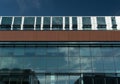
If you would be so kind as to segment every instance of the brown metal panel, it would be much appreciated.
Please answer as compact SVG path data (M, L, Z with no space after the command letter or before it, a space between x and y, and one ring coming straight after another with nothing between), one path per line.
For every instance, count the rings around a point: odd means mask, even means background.
M97 30L93 31L84 31L80 30L82 31L0 31L0 41L120 41L120 31L116 30L118 31L101 31Z
M69 39L68 35L69 37L68 31L56 31L57 35L57 41L68 41Z
M120 42L120 31L111 31L112 33L111 34L112 40L117 41L119 40Z
M112 39L111 35L111 31L90 31L90 41L111 41Z
M68 35L69 39L69 40L74 41L78 41L79 38L79 41L89 41L90 39L90 31L71 31L67 33L69 33L69 37Z

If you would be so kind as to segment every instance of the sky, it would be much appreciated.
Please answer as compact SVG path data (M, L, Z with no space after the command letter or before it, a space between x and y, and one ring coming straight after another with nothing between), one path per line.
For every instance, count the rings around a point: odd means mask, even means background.
M120 0L0 0L0 16L111 16L120 15Z

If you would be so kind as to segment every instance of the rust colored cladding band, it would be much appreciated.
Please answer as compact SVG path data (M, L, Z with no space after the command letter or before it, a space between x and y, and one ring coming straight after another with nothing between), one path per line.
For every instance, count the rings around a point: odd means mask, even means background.
M110 30L103 31L97 30L93 30L91 31L0 31L0 41L120 41L120 33L119 29L118 31L108 31Z

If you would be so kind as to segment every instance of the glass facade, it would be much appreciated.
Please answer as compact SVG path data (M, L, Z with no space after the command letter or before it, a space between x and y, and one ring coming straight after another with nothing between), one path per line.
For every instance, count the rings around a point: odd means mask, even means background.
M119 83L110 83L109 79L114 79L111 77L116 77L116 82L118 82L120 69L120 64L119 60L120 60L119 54L120 50L120 42L0 42L0 60L1 58L0 65L0 69L30 69L36 72L36 74L40 82L40 84L81 84L82 81L84 81L84 83L82 84L89 84L85 81L88 80L92 82L90 84L99 84L99 83L93 83L93 81L99 80L103 80L104 83L100 83L102 84L119 84ZM114 73L115 76L106 76L108 77L104 80L98 77L98 80L96 76L97 72L98 73L103 76L106 77L105 75L111 75ZM89 74L88 78L85 78L87 73ZM82 79L83 79L85 80L81 80Z
M120 42L88 42L83 42L74 41L72 42L64 42L63 40L60 42L55 41L55 42L50 41L46 42L42 41L40 43L37 39L36 43L35 41L31 42L26 40L24 42L22 41L18 41L18 42L15 40L12 42L7 41L5 42L0 41L0 84L120 84L120 53L119 55L120 49ZM91 28L97 26L97 30L107 30L106 26L111 25L112 29L113 30L117 30L119 25L117 19L116 20L117 17L112 16L110 17L111 23L107 24L105 22L109 19L106 20L107 17L99 17L99 16L94 18L83 16L85 17L79 18L79 16L75 16L71 17L67 16L64 17L60 16L51 17L47 16L44 17L40 16L35 16L20 17L22 16L7 17L3 16L5 17L0 18L0 30L14 30L12 31L21 30L36 30L40 31L63 30L67 31L72 30L74 31L79 30L91 30L96 28ZM34 74L33 72L29 73L25 72L28 76L34 76L28 81L28 77L26 80L23 79L25 74L21 76L20 75L20 74L16 72L20 70L27 70L34 71ZM67 39L71 38L69 33L68 32L66 40ZM34 79L38 81L34 81L30 80ZM36 38L39 38L38 35L36 35ZM55 36L58 38L59 40L59 36ZM8 71L4 73L3 74L4 71ZM43 33L43 37L44 39L44 35ZM18 77L22 77L22 79L20 78ZM112 35L111 38L113 38ZM95 21L96 18L96 23ZM94 25L92 24L95 23Z

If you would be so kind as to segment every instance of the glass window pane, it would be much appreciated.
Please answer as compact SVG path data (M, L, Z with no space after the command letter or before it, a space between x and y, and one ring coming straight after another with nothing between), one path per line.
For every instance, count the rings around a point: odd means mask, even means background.
M14 56L24 56L25 52L24 54L25 50L24 52L24 47L15 47L14 52Z
M58 50L58 56L66 57L69 56L69 48L67 47L59 47Z
M76 56L80 56L80 48L78 47L69 47L69 56L74 56L72 57Z
M57 58L58 64L58 72L68 72L68 57L57 57L58 59Z
M14 48L12 47L1 47L1 54L0 52L1 56L13 56Z
M72 17L72 23L73 25L77 25L77 17Z
M41 57L34 57L35 63L34 61L35 64L34 69L39 72L45 72L46 70L46 61L49 61L45 59L47 58L44 56Z
M46 62L47 70L53 69L56 70L58 69L58 58L56 57L48 57L50 56L46 57Z
M91 30L91 18L89 17L82 17L83 26L83 30Z
M72 28L73 30L77 30L77 17L72 17Z
M81 84L81 82L80 81L76 81L80 79L80 78L79 74L78 76L73 76L71 75L70 77L69 84Z
M65 17L65 30L69 30L69 17Z
M44 20L43 25L43 30L50 30L50 17L44 17L44 18L43 22Z
M80 72L80 63L81 65L80 61L80 57L69 57L69 62L68 63L70 72Z
M1 61L0 59L0 69L6 68L7 69L12 69L14 64L16 64L16 59L15 59L12 57L0 57Z
M62 25L63 23L63 18L61 17L52 17L52 24L55 25L55 24L58 25Z
M57 77L54 75L49 75L47 76L46 77L46 83L44 84L58 84L56 83L57 81Z
M13 57L13 58L15 61L14 65L13 63L13 68L27 69L31 69L34 70L34 67L38 65L35 65L35 59L32 57L28 57L30 56L26 57ZM31 63L31 61L32 61L32 62Z
M104 57L103 59L104 67L104 71L107 72L115 72L115 67L114 58L112 57Z
M11 25L12 21L12 17L2 17L2 21L1 24L4 25Z
M46 25L50 25L50 17L44 17L44 21L43 24Z
M69 17L65 17L65 25L69 25Z
M22 17L14 17L14 25L21 25Z
M36 20L36 25L41 25L41 17L37 17Z
M40 84L46 84L45 81L46 83L46 79L45 75L40 74L40 75L37 76L38 80L39 80Z
M58 56L58 48L56 47L47 47L47 56Z
M84 25L91 25L91 21L90 17L82 17L83 26Z
M21 29L21 25L22 17L14 17L14 18L13 30L20 30Z
M114 29L118 28L117 27L116 21L115 17L111 17L112 27Z
M106 30L106 26L105 17L97 17L97 25L99 26L97 26L99 30Z
M80 47L80 56L91 56L90 49L90 47Z
M24 25L33 25L34 23L34 17L25 17L24 20Z
M101 72L104 72L103 61L103 57L92 57L92 67L94 72L99 72L97 73Z
M102 56L112 57L114 54L112 51L113 51L113 48L111 47L101 47L101 50Z
M58 59L59 57L58 62L58 68L60 72L68 72L68 59L69 61L68 57L69 55L68 51L68 47L59 47L58 52L58 57L59 55Z
M46 56L47 52L47 47L37 47L36 50L36 56Z
M13 17L2 17L1 26L0 25L0 30L11 30L12 18Z
M41 26L41 17L37 17L36 20L36 30L40 30Z
M25 53L24 51L25 56L35 56L36 52L35 54L36 48L34 47L25 47L24 49Z
M92 72L92 58L90 57L81 57L81 72Z
M63 17L52 17L52 30L62 30L63 26Z
M114 58L115 60L115 64L116 72L119 73L120 71L120 57L116 57Z
M62 75L64 76L60 75L58 77L58 83L56 84L69 84L69 76L67 75Z
M105 18L106 17L97 17L97 24L106 25Z
M23 28L24 26L23 30L34 30L34 17L25 17L24 19L24 23Z
M90 47L91 51L91 55L94 56L102 56L102 51L101 47Z
M113 55L113 56L118 57L120 57L120 52L119 54L120 50L120 47L113 47L113 53L112 51Z

